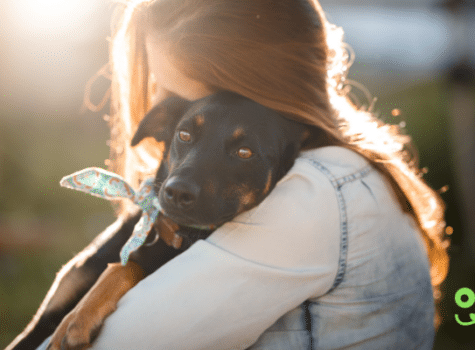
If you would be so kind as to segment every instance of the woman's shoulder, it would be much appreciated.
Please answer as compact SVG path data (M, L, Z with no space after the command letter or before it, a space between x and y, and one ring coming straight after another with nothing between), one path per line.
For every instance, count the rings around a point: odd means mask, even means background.
M296 160L294 166L282 180L297 174L303 175L318 182L323 177L329 180L332 185L336 186L341 182L351 177L358 176L358 174L365 174L369 172L373 169L369 162L361 155L349 149L338 146L329 146L325 147L302 151Z

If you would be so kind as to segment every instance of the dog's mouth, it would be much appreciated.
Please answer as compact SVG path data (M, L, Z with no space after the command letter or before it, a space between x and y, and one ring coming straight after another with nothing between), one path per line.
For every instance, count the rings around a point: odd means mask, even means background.
M185 201L181 202L166 197L166 194L163 188L155 188L162 213L173 221L179 225L204 230L214 229L231 220L239 214L239 204L234 197L225 200L216 197L210 198L204 198L196 196L191 204L187 204Z
M231 214L221 216L219 219L208 220L200 219L188 215L182 212L176 212L162 207L161 212L166 216L179 225L186 226L194 228L203 230L207 230L214 229L231 220L236 216Z

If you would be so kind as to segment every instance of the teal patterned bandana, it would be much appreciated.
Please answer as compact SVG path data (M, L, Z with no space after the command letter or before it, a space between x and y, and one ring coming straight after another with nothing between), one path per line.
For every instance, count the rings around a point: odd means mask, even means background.
M121 250L120 255L122 265L126 265L129 258L130 253L139 247L143 244L154 223L161 208L153 188L154 177L145 179L137 192L121 177L118 175L100 168L91 167L63 177L60 182L60 186L85 192L95 196L110 200L121 198L127 198L131 200L143 210L142 216L135 226L132 234Z

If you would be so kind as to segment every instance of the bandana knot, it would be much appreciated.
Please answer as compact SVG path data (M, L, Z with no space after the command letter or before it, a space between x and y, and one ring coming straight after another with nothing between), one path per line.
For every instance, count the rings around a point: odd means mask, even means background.
M134 228L132 235L122 248L120 255L122 265L126 264L129 258L130 253L135 250L143 244L154 223L161 208L154 190L154 177L150 177L144 180L140 186L139 190L135 191L122 177L118 175L100 168L91 167L93 168L87 168L62 178L59 184L63 187L78 190L104 199L111 200L122 198L128 198L141 208L143 212L142 216Z

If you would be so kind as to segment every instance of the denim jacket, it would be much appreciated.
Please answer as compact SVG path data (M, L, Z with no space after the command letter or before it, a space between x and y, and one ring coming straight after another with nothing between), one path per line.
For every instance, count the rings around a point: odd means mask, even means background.
M433 318L434 307L427 255L414 222L408 215L402 213L390 188L381 175L369 166L348 167L347 156L343 156L348 150L330 148L303 155L304 159L326 176L331 183L338 198L341 240L337 275L330 290L323 295L310 299L280 318L272 327L268 329L250 349L257 350L322 349L432 349L434 336Z
M302 152L289 172L260 205L219 228L206 240L200 241L142 281L121 299L117 309L107 320L92 349L247 349L258 350L327 349L432 349L434 307L427 254L413 219L402 211L389 183L362 157L347 149L333 146Z

